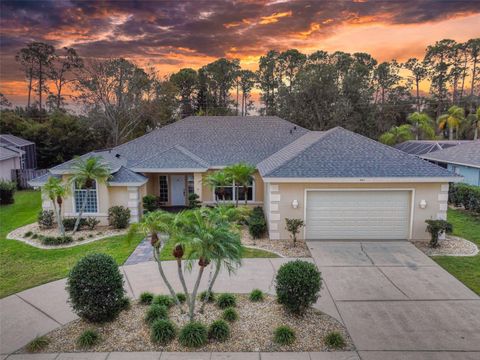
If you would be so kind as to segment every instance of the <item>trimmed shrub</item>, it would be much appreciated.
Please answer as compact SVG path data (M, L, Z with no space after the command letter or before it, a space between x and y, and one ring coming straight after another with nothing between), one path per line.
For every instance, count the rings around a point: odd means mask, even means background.
M230 336L230 328L228 324L223 320L216 320L209 326L208 333L208 338L211 339L221 342L223 342L227 340Z
M480 213L480 187L461 183L456 184L450 184L449 189L449 202L453 204L458 207L463 206L467 210L477 213Z
M0 179L0 205L4 205L13 204L14 202L14 194L16 190L16 183L11 181L7 181L2 179Z
M292 238L294 248L296 245L297 239L297 235L300 231L300 230L304 225L304 224L303 220L299 219L293 219L285 218L286 226L286 230L291 233L290 234L291 239Z
M57 237L47 236L41 236L40 239L42 244L47 245L60 245L67 244L73 242L73 238L70 236L61 236Z
M295 341L296 337L294 330L287 326L280 326L275 329L274 334L274 342L280 345L291 345Z
M194 322L187 323L181 330L179 336L179 340L180 344L186 347L193 348L197 348L202 346L206 344L208 339L208 333L207 329L205 325L199 322Z
M190 193L188 197L188 207L191 209L195 209L201 207L201 202L199 199L199 195L198 195L194 193Z
M142 198L143 208L144 212L152 212L158 209L158 200L156 196L152 195L147 195Z
M41 210L38 214L37 219L38 225L39 223L40 228L45 229L50 229L54 227L55 219L54 211L52 210Z
M262 237L267 230L267 226L262 207L255 207L251 213L247 221L249 232L253 239L257 239Z
M45 336L39 336L34 339L26 345L26 348L28 352L38 352L42 350L46 347L47 347L50 342L50 340Z
M438 241L440 236L444 233L450 233L453 231L453 227L451 224L444 220L432 220L430 219L425 221L427 224L427 228L426 230L430 233L431 237L431 241L430 241L429 245L434 248L438 246Z
M327 346L334 349L340 349L344 347L345 347L346 343L344 338L342 334L341 333L336 331L331 331L333 332L329 332L324 338L324 341Z
M250 300L254 302L258 302L263 300L264 299L264 295L262 291L259 289L255 289L250 293L249 298Z
M207 297L207 291L204 291L200 293L199 297L200 301L204 302ZM208 298L208 302L215 302L216 298L216 296L214 292L211 292Z
M25 237L29 237L33 235L33 232L31 231L29 231L25 233L24 236Z
M140 295L140 303L146 305L148 305L152 303L154 296L152 293L148 292L142 292Z
M166 345L175 339L176 334L176 330L175 326L171 320L165 319L158 319L153 322L151 326L151 338L152 342L161 344L162 345Z
M234 295L229 293L224 293L219 295L216 302L218 307L222 309L224 309L228 307L235 307L236 305L236 299Z
M222 316L223 319L229 322L233 322L237 320L239 317L239 316L236 310L232 307L228 307L223 311Z
M168 317L168 308L163 305L155 304L151 304L153 305L150 305L146 312L145 321L149 324L153 323L156 320L163 319L167 319Z
M130 211L128 208L121 206L113 206L108 209L108 219L109 225L116 229L124 229L128 227L130 219Z
M281 266L276 276L276 291L278 302L284 306L288 310L293 313L300 314L304 313L318 298L322 280L321 275L314 264L305 261L297 260L286 263Z
M80 260L73 268L70 272L67 281L67 289L69 293L71 306L77 315L87 320L94 322L99 322L111 320L116 317L122 309L125 292L123 288L123 278L115 261L111 256L104 254L89 254Z
M95 345L100 341L100 334L94 329L86 329L77 339L77 344L80 348L84 348L85 349L90 348Z
M183 293L177 293L176 296L179 302L182 304L186 302L186 295Z
M175 303L171 296L165 295L156 295L152 301L152 304L156 304L166 306L164 307L168 308L172 307Z
M96 226L100 223L100 220L99 220L94 217L88 217L85 221L85 227L90 230L95 230Z

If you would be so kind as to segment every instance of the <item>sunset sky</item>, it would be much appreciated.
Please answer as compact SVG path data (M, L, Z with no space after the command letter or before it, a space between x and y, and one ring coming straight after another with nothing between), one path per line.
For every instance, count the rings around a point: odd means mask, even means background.
M220 57L239 58L243 67L255 70L259 56L271 49L283 50L294 47L306 53L318 50L356 52L369 52L380 61L394 58L401 61L413 56L422 57L426 46L444 38L463 41L480 36L480 1L405 0L401 1L376 1L372 0L340 1L317 0L313 1L265 0L221 1L86 1L37 0L33 1L1 1L0 90L11 101L17 104L25 104L26 87L23 74L14 58L18 50L30 41L43 41L59 47L74 47L83 57L126 57L142 65L154 65L161 74L169 74L183 67L197 68Z

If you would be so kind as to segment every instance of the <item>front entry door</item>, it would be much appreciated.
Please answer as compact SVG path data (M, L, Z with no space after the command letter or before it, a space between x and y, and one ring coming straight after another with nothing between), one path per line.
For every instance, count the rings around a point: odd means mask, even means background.
M183 206L186 204L185 197L185 176L183 175L171 175L171 189L172 193L171 200L171 205L174 206Z

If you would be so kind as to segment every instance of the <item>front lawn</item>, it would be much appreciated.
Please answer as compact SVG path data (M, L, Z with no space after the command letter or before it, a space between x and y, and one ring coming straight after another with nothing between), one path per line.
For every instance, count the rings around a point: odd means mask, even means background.
M70 248L45 250L36 248L18 241L6 239L6 235L13 229L36 221L37 215L41 207L40 193L36 191L20 191L15 194L15 204L0 207L0 298L44 283L63 278L67 275L70 268L81 258L88 253L105 253L114 257L118 264L123 264L141 240L141 236L136 236L130 244L125 240L125 236L117 236Z
M437 263L475 292L480 296L480 254L475 255L477 256L469 257L437 256L433 258ZM449 222L453 224L453 235L461 237L473 242L478 246L480 246L480 216L475 216L462 210L452 209L448 209L448 213L447 217Z

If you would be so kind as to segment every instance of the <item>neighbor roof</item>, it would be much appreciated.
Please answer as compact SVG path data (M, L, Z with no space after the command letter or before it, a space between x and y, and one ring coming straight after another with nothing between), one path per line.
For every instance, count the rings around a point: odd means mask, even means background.
M395 148L410 154L419 156L425 154L452 147L462 144L467 143L472 141L469 140L409 140L394 146Z
M61 175L56 175L49 172L47 172L47 173L38 177L28 181L28 184L33 187L40 187L44 185L48 180L51 177L61 178Z
M33 142L24 139L10 134L0 134L0 144L4 144L16 146L24 146L34 144Z
M480 141L474 141L468 143L462 144L457 146L423 155L421 157L428 160L440 162L445 163L450 163L480 168Z
M263 167L263 177L270 178L397 178L424 177L433 178L456 177L450 171L398 150L337 126L324 133L317 134L315 138L304 139L309 143L303 148L291 145L291 156L286 156L282 151L272 156L266 162L270 164L275 163L275 166Z
M5 160L10 159L16 157L20 157L24 152L24 151L14 148L7 146L0 146L0 160Z

